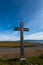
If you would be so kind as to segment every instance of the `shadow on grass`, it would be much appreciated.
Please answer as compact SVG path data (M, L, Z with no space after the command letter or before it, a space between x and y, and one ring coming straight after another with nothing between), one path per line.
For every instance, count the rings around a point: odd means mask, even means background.
M9 61L10 63L10 61L14 62L19 61L19 58L12 58L14 59L10 59L6 60Z
M43 61L43 55L42 53L39 57L39 59L42 59Z
M13 58L11 59L0 59L0 65L19 65L19 58Z

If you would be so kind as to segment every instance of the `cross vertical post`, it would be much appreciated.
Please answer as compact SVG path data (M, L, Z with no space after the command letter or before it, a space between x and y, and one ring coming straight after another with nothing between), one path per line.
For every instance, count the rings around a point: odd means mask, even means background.
M25 60L24 53L24 49L23 38L23 22L20 22L20 30L21 28L20 35L20 42L21 44L20 49L20 53L21 57L20 55L20 60Z
M23 31L29 31L29 29L28 28L24 28L23 26L23 22L20 22L20 29L19 27L15 27L14 30L16 31L20 31L20 59L21 61L25 60L24 52L24 48L23 39Z

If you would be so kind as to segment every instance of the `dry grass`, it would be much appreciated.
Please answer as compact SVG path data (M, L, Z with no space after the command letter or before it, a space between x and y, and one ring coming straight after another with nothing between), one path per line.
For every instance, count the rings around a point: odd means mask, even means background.
M16 47L14 48L20 47L20 42L0 42L0 48L13 48ZM41 54L43 54L43 48L35 50L25 50L25 57L37 56ZM6 53L8 52L4 53L0 53L0 58L7 58L11 57L9 58L14 57L20 57L20 51L18 52L10 52ZM24 42L24 46L27 47L34 47L38 45L32 43Z
M15 48L20 47L20 42L0 42L0 48ZM36 44L24 42L24 47L35 47L36 45Z
M43 59L42 56L43 56L43 48L37 49L37 50L25 50L25 57L26 57L26 62L27 64L23 64L23 65L30 65L31 62L33 65L35 65L35 64L39 63L40 65L43 65ZM20 65L20 61L17 59L20 58L20 51L19 52L5 52L5 53L0 53L0 65ZM0 48L13 48L13 47L20 47L20 43L19 42L0 42ZM24 43L24 45L25 47L34 47L38 45L32 43ZM38 57L39 57L39 58ZM41 59L42 58L42 59Z

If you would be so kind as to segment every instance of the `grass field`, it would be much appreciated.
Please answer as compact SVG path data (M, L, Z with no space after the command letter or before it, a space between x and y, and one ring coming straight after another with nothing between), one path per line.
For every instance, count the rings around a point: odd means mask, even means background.
M20 47L20 42L0 42L0 48L15 48ZM36 45L36 44L25 42L24 43L24 47L35 47Z
M30 57L26 58L25 62L22 63L24 64L20 64L20 62L19 58L14 58L4 59L6 58L0 59L0 65L30 65L30 63L33 65L37 64L38 65L43 65L43 54L37 57Z
M12 53L8 52L10 53L0 54L0 65L30 65L30 63L33 65L37 64L38 65L43 65L43 48L35 50L27 51L29 50L25 51L25 55L26 59L24 63L22 64L21 64L19 59L20 53L16 52L18 53L14 52L10 52ZM0 42L0 48L16 48L20 47L20 42ZM24 43L24 47L35 47L39 44L37 44L25 42ZM2 56L2 57L1 58L1 56Z

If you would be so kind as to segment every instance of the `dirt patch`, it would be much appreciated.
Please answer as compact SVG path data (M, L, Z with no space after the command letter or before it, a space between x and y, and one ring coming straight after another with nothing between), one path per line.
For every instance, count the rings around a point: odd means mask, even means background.
M43 48L36 50L31 50L27 51L29 50L25 51L25 57L29 57L38 56L42 54L43 54ZM20 57L20 52L10 52L6 53L2 53L4 54L0 53L0 58L13 58L14 56L14 58L18 57L16 58Z

